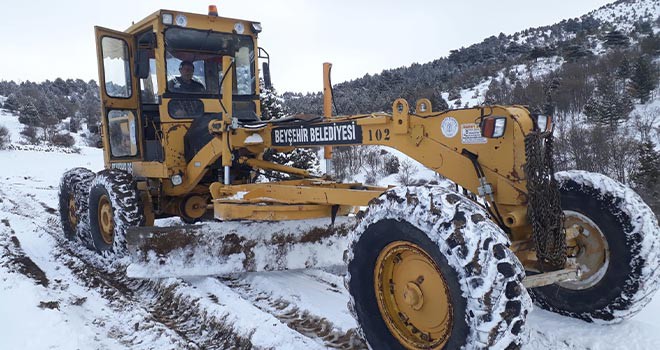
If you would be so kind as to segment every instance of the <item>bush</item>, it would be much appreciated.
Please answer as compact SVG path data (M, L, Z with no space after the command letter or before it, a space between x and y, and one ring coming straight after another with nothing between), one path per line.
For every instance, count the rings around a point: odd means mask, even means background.
M365 183L369 185L375 185L376 183L376 178L374 174L372 173L367 173L365 180Z
M0 126L0 149L4 149L8 146L11 141L10 134L9 136L9 131L6 127L2 126Z
M21 132L21 134L26 140L29 144L37 144L39 140L38 135L38 131L36 127L32 126L26 126Z
M68 126L68 130L73 133L77 133L81 128L80 124L80 120L78 119L71 118L71 119Z
M102 148L103 146L102 139L100 135L98 134L91 133L87 134L81 134L81 137L83 137L87 145L87 146L91 147Z
M385 175L389 175L398 173L399 171L399 166L400 166L398 158L395 156L391 155L387 157L386 156L384 163L384 167Z
M401 165L397 177L399 183L404 186L410 186L415 184L415 180L413 177L416 172L416 167L412 161L408 160L401 161Z
M59 146L63 147L68 148L72 147L75 143L75 139L68 133L59 133L52 136L51 141L53 145Z

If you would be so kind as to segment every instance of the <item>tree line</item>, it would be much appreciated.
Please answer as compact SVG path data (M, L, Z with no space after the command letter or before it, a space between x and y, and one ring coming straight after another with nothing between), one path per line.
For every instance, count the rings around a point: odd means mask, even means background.
M90 126L96 126L100 121L100 112L99 87L93 79L88 82L78 79L65 79L58 78L53 81L48 80L38 83L29 81L18 83L11 81L0 81L0 95L8 97L1 107L18 115L20 123L24 124L25 128L21 133L29 143L36 143L43 142L63 146L72 146L74 141L69 132L78 132L83 124Z

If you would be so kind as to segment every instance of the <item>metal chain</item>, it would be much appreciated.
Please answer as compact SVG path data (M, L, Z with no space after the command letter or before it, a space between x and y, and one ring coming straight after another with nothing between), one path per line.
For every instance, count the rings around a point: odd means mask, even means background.
M532 234L535 244L539 267L543 272L547 269L554 270L564 268L567 256L566 250L565 231L563 225L564 217L561 207L558 186L554 176L553 147L553 137L551 133L532 132L525 137L526 161L524 168L527 180L528 200L528 219L532 226Z

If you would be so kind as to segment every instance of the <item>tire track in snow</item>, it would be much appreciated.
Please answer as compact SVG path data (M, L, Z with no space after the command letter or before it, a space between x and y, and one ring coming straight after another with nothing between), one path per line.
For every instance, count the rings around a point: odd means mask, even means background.
M339 349L366 349L367 347L364 341L353 328L346 331L340 329L325 317L319 316L298 307L295 300L288 300L282 296L277 297L266 291L260 290L247 281L243 280L238 277L230 277L228 278L218 278L221 282L228 286L245 298L250 300L253 304L263 311L272 315L292 329L306 336L314 339L328 348ZM309 276L317 282L332 287L338 287L335 283L322 280L317 276ZM327 288L332 293L337 293L337 289Z
M55 215L38 215L43 211L52 214L45 204L32 200L23 201L7 200L7 198L34 198L34 194L16 193L15 187L10 187L9 194L2 190L5 186L0 186L0 198L6 198L2 203L3 211L1 215L4 228L0 232L0 246L2 246L2 259L13 264L9 265L4 264L9 270L25 274L47 289L47 293L58 300L41 303L47 307L59 309L60 305L83 305L91 294L97 294L111 311L104 311L94 315L91 323L101 331L106 331L107 335L127 347L134 349L152 349L165 345L169 348L189 349L191 344L163 325L157 322L132 298L129 291L81 261L74 252L65 248L71 244L65 240L58 231L59 223ZM47 255L29 255L24 252L20 239L29 232L16 232L10 223L17 222L21 228L16 229L25 231L29 230L39 235L46 233L44 237L31 238L44 241L45 246L49 244L48 237L52 237L56 246L49 248ZM71 284L94 290L81 297L72 291ZM145 339L158 339L157 345L143 343ZM33 251L40 253L45 250L32 247ZM31 204L40 204L41 208ZM26 269L27 273L23 273L22 269ZM49 281L57 282L52 285Z
M128 322L116 322L122 325L113 325L108 334L132 349L162 349L163 337L168 338L166 348L187 349L237 349L283 347L312 349L317 347L315 342L292 330L272 316L260 310L244 299L242 309L258 314L247 320L251 327L235 327L231 324L237 321L231 314L234 309L203 294L196 293L196 287L182 280L134 280L125 276L126 260L111 262L80 246L78 242L71 242L63 238L57 213L45 203L33 200L33 207L24 202L13 202L12 214L31 221L39 230L48 234L56 243L51 252L52 256L42 258L66 267L77 283L97 292L106 300L113 311L131 320ZM234 299L234 304L241 304L242 297L227 288L221 299ZM43 215L33 215L41 210L49 214L45 223L38 221ZM255 320L269 325L262 330L254 328ZM255 344L250 340L256 333L260 335ZM271 338L280 338L279 343L272 343ZM150 344L150 340L161 339L157 344ZM0 198L8 196L0 190ZM34 194L22 194L35 199Z

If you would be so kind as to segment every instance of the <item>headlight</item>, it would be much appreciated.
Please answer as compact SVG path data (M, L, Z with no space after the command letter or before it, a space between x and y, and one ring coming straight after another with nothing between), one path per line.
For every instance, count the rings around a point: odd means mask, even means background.
M254 22L251 24L252 30L253 32L257 34L261 32L262 31L262 27L261 23Z
M172 25L173 23L173 15L169 13L163 13L162 16L162 20L163 24L168 25Z
M543 132L547 132L552 130L552 117L550 116L540 115L536 115L534 119L536 124L537 130Z
M493 138L498 138L503 136L505 131L506 123L506 119L504 118L497 118L499 119L495 119L495 122L493 134Z
M172 184L175 186L181 185L183 181L182 176L178 174L177 175L173 175L171 178Z
M498 138L503 137L506 129L506 117L496 116L489 116L482 119L480 127L482 136L488 138Z

